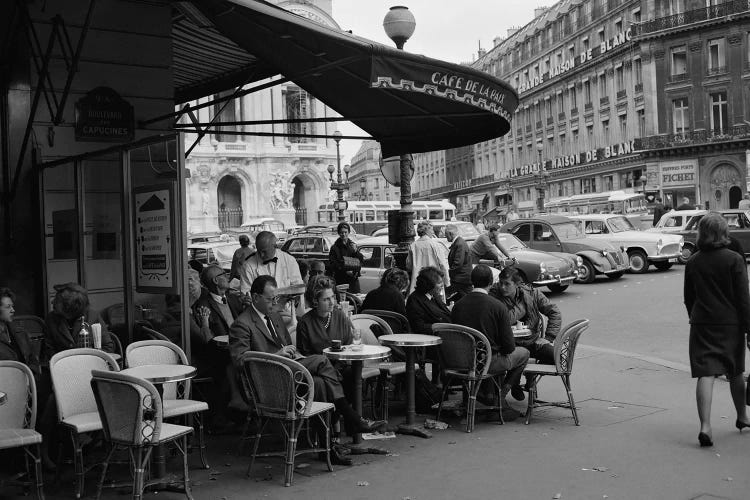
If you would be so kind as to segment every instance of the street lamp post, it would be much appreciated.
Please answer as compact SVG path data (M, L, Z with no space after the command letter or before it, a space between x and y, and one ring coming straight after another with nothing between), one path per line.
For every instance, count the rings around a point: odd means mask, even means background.
M538 212L544 212L545 191L547 187L550 174L546 169L542 158L543 152L543 144L538 141L537 147L539 162L539 168L535 176L535 180L538 197L537 198L537 208Z
M414 235L411 184L411 177L413 173L412 158L409 154L400 155L400 195L399 234L398 245L394 257L399 267L405 268L408 249L414 239ZM383 26L387 35L395 44L398 50L403 50L405 44L415 31L416 23L413 15L406 6L395 6L390 8L383 21Z
M341 222L345 221L344 211L348 208L348 204L343 195L344 191L349 189L348 181L349 171L349 165L345 165L344 169L344 173L346 177L346 182L343 181L341 165L339 144L341 140L342 135L340 131L336 130L333 134L334 141L336 142L336 148L337 166L334 170L334 166L329 164L327 170L328 171L331 184L331 189L337 191L337 198L334 204L334 209L338 211L338 221ZM333 174L335 170L337 173L337 181L334 183Z

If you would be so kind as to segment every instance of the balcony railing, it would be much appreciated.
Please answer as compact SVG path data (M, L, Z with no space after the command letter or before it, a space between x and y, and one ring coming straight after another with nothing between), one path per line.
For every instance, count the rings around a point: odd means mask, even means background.
M542 122L541 120L537 120L535 124L535 128L537 129L541 129L542 127Z
M708 76L709 75L714 75L723 74L727 73L727 66L725 65L723 66L717 66L709 67L707 71Z
M522 135L523 131L522 127L518 127L516 131L516 135L518 136Z
M218 224L221 230L225 231L231 228L238 228L242 225L243 219L243 209L239 207L232 209L220 209L218 213Z
M577 116L578 114L578 109L577 107L573 107L572 109L571 107L571 116Z
M560 121L565 120L566 117L565 112L559 112L558 115L558 120ZM577 113L577 110L576 111Z
M691 10L681 13L646 21L635 25L635 35L637 36L685 26L694 23L721 18L730 15L748 11L750 7L747 0L732 0L717 5Z
M531 131L531 125L529 124L528 123L525 127L525 131L528 133L532 132Z
M677 74L673 74L669 75L669 81L670 83L674 83L684 81L689 79L689 77L688 73L681 73Z
M643 84L642 82L640 83L635 84L634 89L636 93L642 93L643 91Z
M680 134L666 134L644 137L636 140L636 149L660 149L672 147L707 144L742 139L746 139L750 138L750 126L744 124L731 127L724 131L704 130L693 131Z
M625 99L627 96L627 91L623 89L618 91L617 92L616 96L618 100Z
M548 125L552 125L554 122L554 118L550 116L546 118L546 124Z
M609 96L605 96L600 98L600 105L608 105L609 103Z
M591 102L587 102L589 103L585 103L584 110L586 112L591 111L593 108L593 103Z

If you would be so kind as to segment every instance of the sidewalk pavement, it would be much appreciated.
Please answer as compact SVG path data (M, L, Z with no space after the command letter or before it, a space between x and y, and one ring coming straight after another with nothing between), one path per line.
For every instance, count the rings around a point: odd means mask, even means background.
M390 455L355 455L353 467L334 467L334 473L327 472L323 463L305 455L298 457L293 486L283 487L283 465L281 459L258 459L249 479L244 477L249 458L236 456L237 436L218 436L209 441L211 470L190 469L195 500L274 499L306 498L325 499L503 499L518 500L655 499L750 499L748 468L750 432L739 433L734 427L735 415L726 381L716 381L713 405L713 448L699 448L697 438L699 429L695 403L695 382L681 365L580 345L576 355L572 384L581 423L577 428L568 409L550 407L535 410L529 426L520 418L503 426L478 416L474 432L468 435L458 418L446 419L451 426L446 430L434 430L432 440L408 436L373 443L390 450ZM562 382L549 376L539 384L541 400L566 400ZM174 493L147 494L144 498L174 499L185 497ZM97 477L93 470L87 479L87 494L92 494ZM72 493L72 486L66 483L55 489L57 493ZM518 410L525 410L525 403L509 400ZM70 494L58 497L48 487L48 498L70 498ZM105 492L104 498L122 498L117 492ZM395 425L404 417L395 414L390 422ZM191 455L191 465L197 468L197 456ZM175 461L169 469L180 468ZM421 420L435 415L419 415Z

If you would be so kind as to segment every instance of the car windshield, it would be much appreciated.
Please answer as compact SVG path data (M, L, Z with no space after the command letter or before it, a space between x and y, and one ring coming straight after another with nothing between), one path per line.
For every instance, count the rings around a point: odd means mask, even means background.
M502 250L504 254L508 255L514 251L522 250L527 247L520 240L513 235L506 233L497 233L495 241L497 246Z
M631 222L625 217L612 217L608 219L608 223L611 231L615 233L620 232L626 231L635 230L635 229Z
M564 240L568 240L579 239L584 238L584 234L580 230L577 224L570 222L566 222L564 223L554 224L553 226L556 233L559 239Z

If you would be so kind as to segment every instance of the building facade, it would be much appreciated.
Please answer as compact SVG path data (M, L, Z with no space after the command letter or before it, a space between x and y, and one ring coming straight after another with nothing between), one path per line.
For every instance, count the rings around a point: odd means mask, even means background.
M388 184L380 171L380 163L381 149L378 141L365 140L351 160L349 180L349 190L346 197L351 200L368 200L383 201L398 200L400 195L399 188Z
M690 204L720 208L734 206L746 190L747 160L748 53L750 13L747 2L702 0L562 0L549 8L536 10L534 19L522 28L508 30L508 38L496 38L494 47L479 57L474 66L513 84L521 98L509 135L475 145L472 169L462 174L471 192L467 197L456 184L431 185L417 193L419 197L448 197L458 202L463 198L478 215L501 221L506 210L513 204L522 216L543 210L544 202L579 194L619 190L664 196L666 204L676 206L687 196Z
M317 207L330 198L330 182L326 167L337 162L335 141L331 139L298 137L302 135L331 135L336 129L335 123L296 123L250 125L225 125L217 128L218 133L201 137L196 134L186 134L186 165L192 174L187 181L188 213L188 234L196 234L236 228L255 219L269 217L280 220L286 225L303 225L314 222ZM340 116L291 81L234 99L196 110L199 122L244 122L258 120L321 118ZM277 0L272 3L324 25L339 28L332 16L332 0ZM223 95L208 96L190 104L197 105L233 94L229 92ZM256 132L282 134L273 136L240 135L244 132Z

